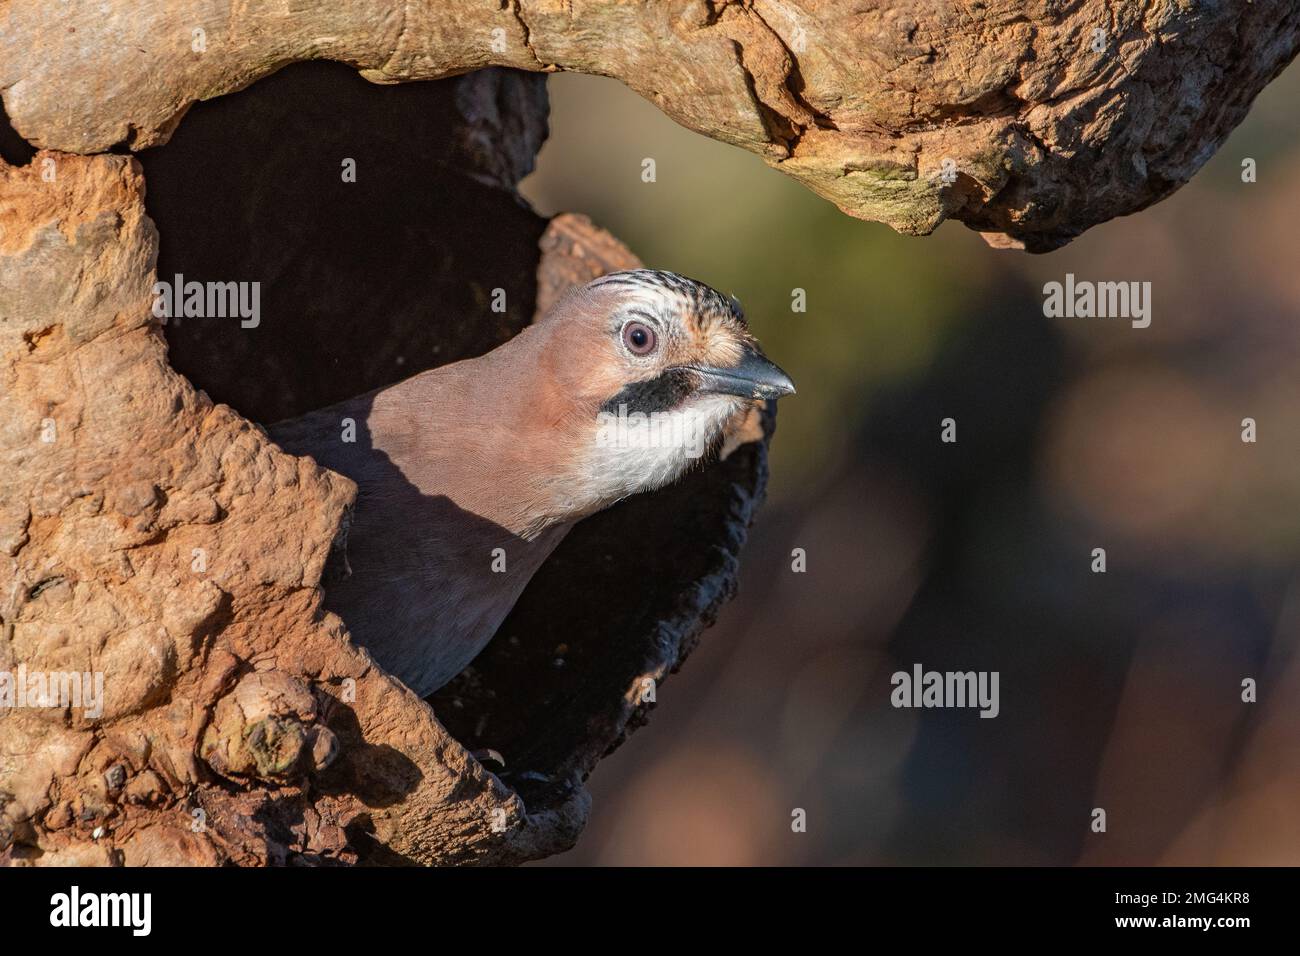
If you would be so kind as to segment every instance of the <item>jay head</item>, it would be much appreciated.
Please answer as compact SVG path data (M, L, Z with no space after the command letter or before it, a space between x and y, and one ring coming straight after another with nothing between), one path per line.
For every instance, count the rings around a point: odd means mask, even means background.
M789 377L763 356L735 301L702 284L665 271L637 270L608 274L566 294L541 320L484 356L430 370L388 387L272 427L271 436L289 452L310 456L357 483L357 496L346 528L344 574L326 585L325 603L386 669L424 697L462 671L491 638L533 574L575 522L628 496L670 484L732 436L757 403L795 392ZM347 421L354 423L355 440L347 441Z
M746 325L738 303L701 284L671 273L638 270L611 274L578 289L551 311L541 326L557 339L542 352L555 360L542 390L557 398L573 428L553 433L568 469L569 495L576 491L586 499L582 506L589 514L631 494L660 487L674 480L722 442L726 428L758 401L792 393L795 387L786 374L764 357Z

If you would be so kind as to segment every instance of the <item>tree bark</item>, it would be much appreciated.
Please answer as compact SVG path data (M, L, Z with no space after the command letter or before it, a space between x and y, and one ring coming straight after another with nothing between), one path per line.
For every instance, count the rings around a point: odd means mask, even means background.
M1300 8L1289 1L1124 3L1111 0L995 0L974 6L943 0L862 3L853 0L524 0L414 4L394 0L354 6L309 1L287 16L282 5L228 0L150 0L106 5L10 0L0 46L0 91L17 131L37 146L90 154L121 144L137 149L165 142L190 104L237 90L293 61L332 58L352 65L378 84L440 78L494 65L541 71L569 70L617 77L686 127L750 150L855 216L921 235L953 217L988 235L991 242L1042 251L1060 246L1094 224L1139 210L1185 183L1241 120L1257 93L1295 56L1300 35Z

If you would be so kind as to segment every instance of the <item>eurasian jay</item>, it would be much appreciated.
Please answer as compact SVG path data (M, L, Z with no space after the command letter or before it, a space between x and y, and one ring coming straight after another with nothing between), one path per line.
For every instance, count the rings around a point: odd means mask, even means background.
M727 430L757 402L795 392L790 377L763 356L735 301L700 283L665 271L635 270L608 274L568 293L539 321L484 356L451 364L271 427L270 436L289 453L305 455L353 480L359 490L346 526L346 576L326 586L325 607L340 616L357 642L420 696L428 696L467 666L491 638L532 576L574 523L630 495L669 484L718 446Z

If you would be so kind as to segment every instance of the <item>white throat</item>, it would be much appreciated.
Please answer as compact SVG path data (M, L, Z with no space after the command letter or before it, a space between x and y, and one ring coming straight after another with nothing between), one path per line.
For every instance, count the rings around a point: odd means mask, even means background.
M707 395L694 398L678 408L650 413L633 412L625 406L598 415L591 448L581 478L586 488L593 489L602 507L632 494L663 487L702 461L732 415L746 403L745 399L727 395Z

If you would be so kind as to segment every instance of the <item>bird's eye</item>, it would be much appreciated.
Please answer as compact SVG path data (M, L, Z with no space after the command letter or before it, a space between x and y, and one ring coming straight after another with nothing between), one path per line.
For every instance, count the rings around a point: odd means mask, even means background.
M622 333L623 343L632 354L639 356L647 355L655 350L657 343L657 336L653 329L645 323L635 321L627 323L623 328Z

